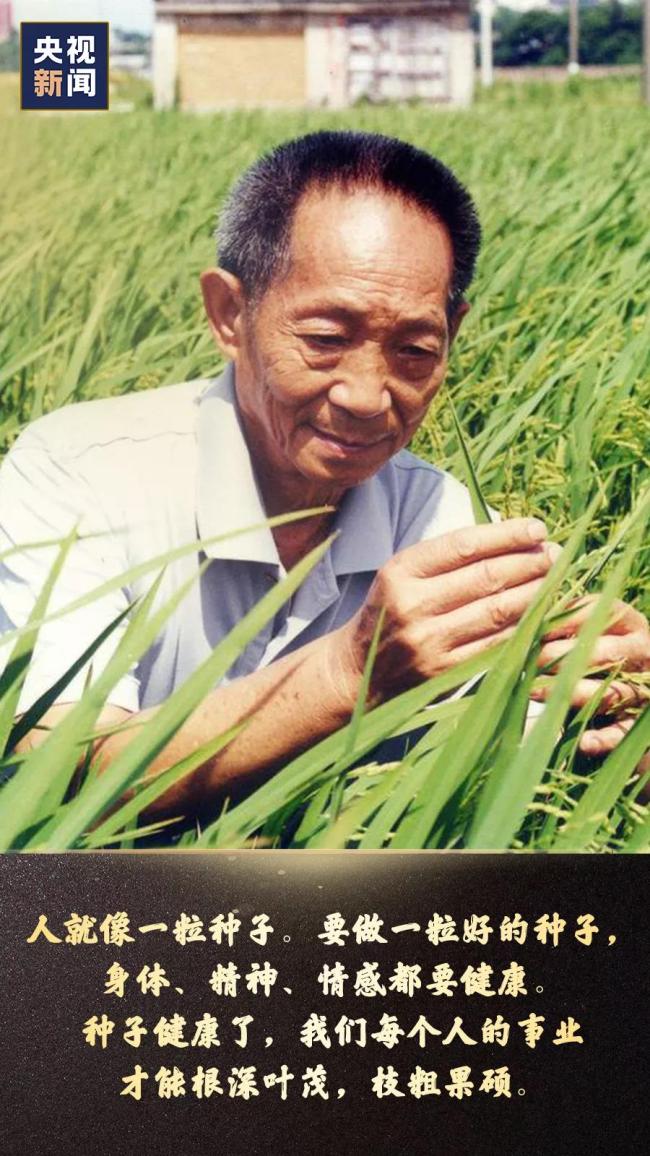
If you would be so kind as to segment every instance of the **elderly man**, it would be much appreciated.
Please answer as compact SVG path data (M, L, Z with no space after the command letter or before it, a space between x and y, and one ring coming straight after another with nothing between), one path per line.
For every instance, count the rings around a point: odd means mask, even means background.
M64 606L107 579L168 550L201 539L202 548L168 566L158 596L168 599L209 559L154 646L130 675L115 686L100 720L103 725L148 718L280 576L335 530L337 538L292 599L246 650L158 757L152 769L158 771L245 717L252 721L223 752L166 793L155 810L193 813L222 795L245 790L284 760L349 720L378 615L386 613L370 691L376 703L497 643L512 631L538 590L555 556L542 522L524 518L475 527L467 492L457 481L405 450L444 379L451 344L462 322L479 244L479 225L470 196L442 163L398 140L366 134L318 133L284 144L247 171L230 196L219 229L219 266L202 275L204 301L213 336L231 366L218 378L69 407L36 422L22 434L1 471L0 514L2 545L63 536L77 522L88 536L74 547L57 587L55 605ZM23 712L151 581L150 575L44 627L19 707ZM6 558L0 592L7 626L24 622L52 558L43 549ZM650 632L643 616L621 604L614 624L599 642L593 663L646 667L650 656ZM327 506L324 513L238 536L214 538L287 512ZM542 660L558 659L569 647L587 605L545 647ZM585 733L583 749L594 754L615 745L621 730L614 725ZM81 692L87 672L81 671L45 719L52 726ZM121 732L103 741L102 758L108 763L132 736ZM95 672L103 666L117 639L117 631L95 656ZM594 690L588 680L575 690L578 703Z

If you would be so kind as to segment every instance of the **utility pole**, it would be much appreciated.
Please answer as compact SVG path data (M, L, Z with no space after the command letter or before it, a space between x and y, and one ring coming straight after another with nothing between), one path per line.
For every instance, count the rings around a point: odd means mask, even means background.
M643 5L643 70L641 77L643 100L646 104L650 105L650 0L644 0Z
M568 71L569 75L574 75L578 73L580 69L579 58L579 0L569 0L569 54Z
M480 32L480 61L481 81L482 87L491 87L493 83L493 45L492 41L493 35L492 23L493 13L493 0L479 0ZM650 0L645 1L650 4Z

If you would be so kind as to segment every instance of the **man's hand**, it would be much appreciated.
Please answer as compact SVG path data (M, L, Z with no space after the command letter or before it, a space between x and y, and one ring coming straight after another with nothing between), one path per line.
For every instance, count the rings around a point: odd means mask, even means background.
M595 669L620 671L622 676L614 679L598 706L598 716L611 716L611 722L599 729L586 729L579 747L585 754L598 755L607 753L615 748L634 723L636 716L629 711L649 701L644 688L626 680L623 674L650 671L650 626L645 616L621 600L613 606L612 618L605 632L599 638L589 664ZM590 595L576 603L573 613L546 635L539 659L540 667L553 667L573 648L578 632L593 610L598 598ZM572 705L579 710L598 694L602 687L600 679L587 677L581 680L574 689ZM543 700L549 695L550 683L545 683L534 692L533 697Z
M458 663L510 634L535 596L553 560L553 548L545 546L545 525L526 518L464 529L400 551L377 575L363 607L344 627L316 639L242 678L211 691L153 760L147 773L164 771L239 722L246 724L222 752L173 785L145 811L145 819L153 821L165 815L196 815L225 797L233 799L247 792L286 761L346 724L353 710L378 615L385 608L384 628L374 673L372 696L378 701ZM132 715L129 727L98 741L97 752L102 769L110 765L158 707L152 707ZM53 712L70 708L54 706Z
M386 615L372 675L371 697L379 702L418 682L426 680L510 636L538 592L559 548L546 543L546 528L541 521L522 518L466 528L403 549L378 572L363 607L340 633L343 646L343 672L356 685L363 669L381 608Z

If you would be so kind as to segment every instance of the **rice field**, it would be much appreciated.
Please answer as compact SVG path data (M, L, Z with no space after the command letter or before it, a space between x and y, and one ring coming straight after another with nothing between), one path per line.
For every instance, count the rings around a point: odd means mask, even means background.
M57 406L212 374L220 367L201 310L197 275L213 261L212 230L229 184L261 151L292 135L322 127L353 127L395 134L433 152L454 169L476 197L484 229L484 245L469 315L454 349L447 388L460 422L460 439L443 390L411 448L465 480L469 453L485 500L506 515L541 515L566 551L511 642L366 714L360 706L349 726L294 760L250 796L180 836L181 846L444 847L579 851L646 850L650 842L650 816L637 767L650 742L650 711L644 710L619 749L599 764L580 755L577 744L588 717L567 712L571 684L586 668L596 626L605 624L612 599L623 595L649 613L650 585L646 527L650 508L650 233L646 225L650 171L650 120L632 81L500 86L469 110L451 113L422 107L364 107L347 112L240 113L195 117L139 109L120 115L48 116L15 113L13 81L0 78L0 142L4 173L0 189L0 440L3 453L24 424ZM131 661L122 646L102 678L39 749L21 758L15 755L14 707L44 609L15 637L14 659L0 682L0 849L42 850L147 844L137 816L175 775L190 773L210 753L205 750L153 782L145 779L146 766L253 636L303 578L309 558L239 624L236 635L170 699L105 774L89 773L75 796L68 789L105 695ZM542 719L526 738L522 729L544 626L568 594L603 591L598 615L564 665ZM402 759L386 766L371 761L376 743L427 718L428 730ZM163 621L141 604L131 618L130 647L146 649ZM483 670L477 690L425 716L422 710ZM136 788L132 801L114 809L127 786Z

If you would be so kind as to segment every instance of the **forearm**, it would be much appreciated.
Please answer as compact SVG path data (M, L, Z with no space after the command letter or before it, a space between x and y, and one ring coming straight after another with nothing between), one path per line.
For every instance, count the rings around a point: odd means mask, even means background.
M312 643L264 668L210 693L150 765L148 774L153 775L171 767L195 750L239 723L244 723L242 730L223 750L170 788L147 809L145 818L154 820L168 814L195 814L228 796L237 797L251 790L279 765L342 726L350 719L358 684L341 665L337 647L338 635L331 634ZM133 738L133 731L157 712L157 706L133 716L129 727L98 743L97 752L101 764L106 767Z

